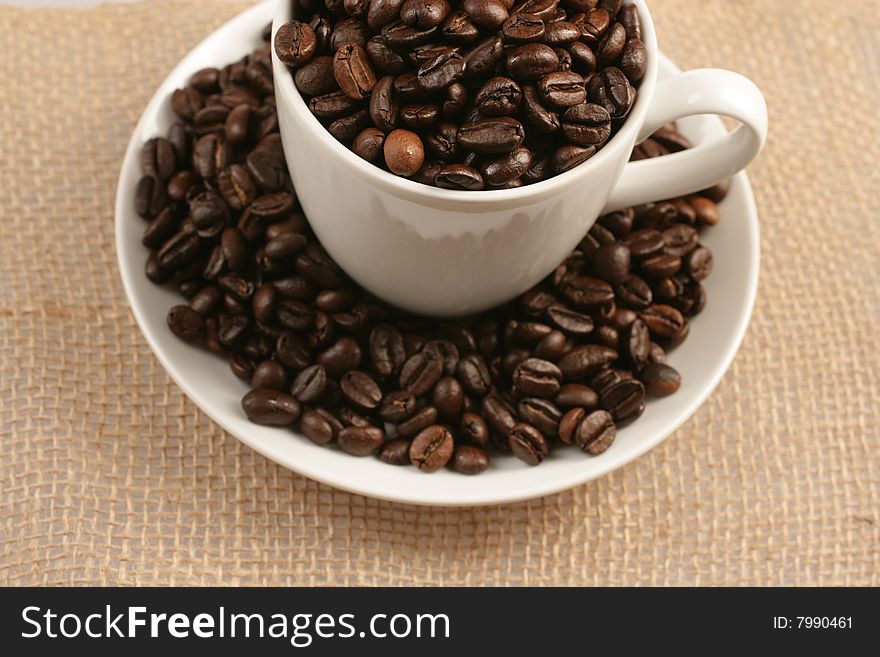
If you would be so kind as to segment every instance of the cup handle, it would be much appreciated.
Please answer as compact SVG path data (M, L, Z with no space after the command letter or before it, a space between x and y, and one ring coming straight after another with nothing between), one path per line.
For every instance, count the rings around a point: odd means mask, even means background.
M637 139L639 144L665 124L690 115L719 114L736 119L742 124L723 137L681 152L627 164L603 211L608 212L635 205L687 195L708 188L742 170L757 156L766 141L768 122L766 101L755 84L743 76L729 71L716 69L698 69L685 72L658 82L652 103Z

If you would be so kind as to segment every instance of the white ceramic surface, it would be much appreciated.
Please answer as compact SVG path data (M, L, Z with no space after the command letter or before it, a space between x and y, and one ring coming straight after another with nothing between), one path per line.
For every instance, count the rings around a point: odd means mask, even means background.
M684 376L679 392L666 399L650 401L642 418L622 430L610 450L598 457L588 457L575 449L557 449L539 467L531 468L511 457L496 457L490 470L474 478L444 470L428 476L410 467L391 467L373 458L355 458L332 448L320 447L291 431L249 424L240 408L240 399L247 387L232 375L225 360L181 342L168 331L165 318L168 309L181 301L176 292L152 285L142 273L148 250L139 243L145 224L134 212L134 187L140 175L138 152L145 139L165 133L173 119L168 96L202 66L219 66L239 58L260 44L259 32L272 16L271 2L251 8L216 31L184 58L157 90L134 130L123 161L117 190L115 228L120 272L133 313L149 344L165 369L191 400L232 435L271 460L311 478L339 488L369 496L408 503L453 506L498 504L546 495L570 488L616 469L654 447L686 420L712 391L731 362L745 332L754 302L759 266L759 230L755 205L745 172L735 176L729 197L721 206L722 222L704 232L702 239L715 253L714 273L705 283L709 301L706 311L694 320L688 341L671 354L670 361ZM680 121L681 130L698 145L717 138L725 132L717 118L695 117ZM667 59L660 57L660 78L673 75L678 71Z
M279 123L289 168L303 208L326 249L351 277L378 296L398 306L424 315L449 316L468 314L498 305L520 294L545 277L574 248L604 208L611 210L701 190L739 171L755 157L763 145L767 128L767 110L763 97L754 84L736 73L705 69L676 75L657 85L658 51L654 28L644 0L631 0L639 7L649 64L634 106L620 130L602 150L584 164L541 183L511 190L457 191L435 188L392 175L366 162L335 140L309 111L287 69L273 53ZM667 122L696 114L723 114L739 120L742 126L702 148L664 158L664 162L646 161L626 165L634 146ZM278 2L272 31L291 18L291 2Z

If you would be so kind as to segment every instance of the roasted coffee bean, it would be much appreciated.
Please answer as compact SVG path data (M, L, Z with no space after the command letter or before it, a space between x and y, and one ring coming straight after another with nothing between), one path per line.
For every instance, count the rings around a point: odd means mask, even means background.
M624 74L618 69L614 67L608 67L592 77L587 85L587 94L590 102L603 106L613 120L621 119L627 116L635 100L636 92Z
M561 126L564 136L573 144L584 147L603 145L609 138L611 133L611 118L606 109L602 106L590 103L581 103L567 109L561 117Z
M200 251L200 240L196 234L185 230L181 230L166 242L157 253L157 263L164 269L170 271L180 270L194 262Z
M421 28L429 28L434 27L442 23L451 10L450 4L445 0L406 0L401 7L400 12L400 17L402 21L408 25Z
M158 215L150 221L145 230L141 242L149 248L155 249L160 247L177 232L180 222L174 211L170 207L166 207L158 213Z
M424 345L423 351L439 359L443 364L444 372L447 376L451 376L455 374L460 358L459 348L450 340L432 340ZM475 350L469 346L464 347L468 351Z
M511 8L511 13L515 14L519 13L533 15L547 22L555 15L559 3L558 0L520 0Z
M661 278L671 276L679 271L682 265L682 259L676 256L665 254L661 254L642 260L639 266L641 271L646 277L653 278Z
M584 417L578 424L573 436L573 442L585 452L594 456L605 452L611 445L616 437L616 428L611 414L604 410L597 410Z
M263 360L256 368L253 373L251 380L251 388L263 388L277 390L282 390L287 387L288 379L287 373L283 366L277 362L272 360Z
M638 411L639 407L643 404L645 396L645 388L640 381L633 379L624 379L604 388L600 393L600 406L611 413L615 420L619 421L629 417L633 413Z
M615 241L600 245L593 255L592 264L593 273L599 278L613 284L619 283L628 277L631 258L630 250L624 243Z
M190 300L189 306L202 316L207 317L211 316L219 307L222 300L222 292L215 285L206 285L197 292Z
M452 434L447 427L440 425L433 425L424 429L413 439L409 450L410 462L420 470L424 472L435 472L448 463L452 456L454 448L454 440Z
M333 73L333 57L324 55L315 58L306 64L296 69L294 76L294 83L301 92L309 96L318 96L334 92L339 88Z
M363 109L353 114L336 120L327 125L327 129L337 140L346 144L350 144L362 130L368 126L370 121L369 114L367 109Z
M377 81L366 51L359 44L347 43L339 48L333 56L333 73L337 83L342 91L351 99L358 100L368 97Z
M387 442L380 448L378 456L380 460L391 465L405 465L410 464L409 452L410 448L410 441L404 438L396 438Z
M687 323L687 321L678 310L670 306L662 304L654 304L642 310L641 317L650 330L652 334L660 338L671 338L681 331Z
M548 22L543 39L543 43L556 47L565 46L577 41L580 37L580 29L573 23L563 20ZM569 58L571 56L566 53Z
M630 38L626 43L621 54L619 64L620 69L626 76L632 84L638 83L644 76L647 69L647 51L642 41L637 38Z
M295 262L296 270L310 282L321 288L328 289L338 288L345 283L345 279L340 269L336 264L319 245L313 243L308 245L304 252L300 252L296 257Z
M553 153L552 160L552 167L554 172L558 174L563 173L586 161L595 154L596 150L595 146L581 147L572 144L568 144L559 148Z
M382 37L374 37L364 46L372 64L376 70L386 74L396 75L404 72L407 67L407 62L403 57L390 48Z
M328 41L329 50L334 53L349 45L355 45L360 47L364 47L371 36L371 33L366 24L362 21L355 18L344 18L336 23L331 32Z
M558 428L562 415L561 411L550 401L546 399L536 398L524 398L519 401L517 408L518 415L521 421L533 425L545 436L554 437L558 434Z
M548 105L561 110L579 105L586 101L586 91L583 78L578 74L572 71L555 71L544 76L539 80L537 88L542 100Z
M380 377L386 378L399 371L406 359L406 355L402 335L397 328L387 325L378 325L372 330L369 340L369 352L373 367Z
M454 48L440 48L432 58L421 64L417 74L419 84L426 92L439 92L464 74L466 64L465 60Z
M522 124L518 121L509 117L493 117L479 119L462 125L458 133L458 141L466 149L477 153L486 155L510 153L522 143L525 134Z
M392 48L398 50L410 49L422 45L429 43L438 31L438 27L422 29L409 26L402 22L388 24L381 29L381 35L386 43Z
M278 390L260 388L249 391L242 399L241 404L244 411L250 421L259 424L277 426L288 426L293 424L299 417L301 410L300 403L292 396Z
M138 181L135 192L135 211L142 217L148 219L156 216L166 207L168 200L166 187L161 180L156 177L147 175L143 177Z
M557 365L562 373L564 381L576 381L588 376L604 366L609 364L618 358L618 353L613 349L600 345L588 344L576 347L562 357Z
M713 186L699 192L700 197L704 197L704 199L716 204L721 202L728 196L732 183L732 179L729 178Z
M433 406L424 406L404 421L399 423L397 427L398 434L407 438L412 438L426 428L436 423L439 416L437 409Z
M508 18L508 13L507 8L503 2L499 0L464 0L462 4L462 8L476 25L483 30L492 31L500 29L502 25Z
M452 469L459 473L467 475L474 475L479 474L487 470L490 464L490 459L487 452L479 447L467 445L456 446L452 459Z
M254 292L254 286L253 282L237 275L231 274L227 274L218 278L218 284L221 290L229 296L242 303L249 302Z
M299 425L300 431L308 438L315 443L321 445L326 445L333 441L343 429L336 419L326 411L322 412L316 409L310 409L303 412Z
M589 309L608 304L614 300L614 290L606 281L587 276L574 276L565 280L560 287L563 295L567 300L578 308Z
M520 13L516 13L505 20L501 28L502 34L505 41L518 44L541 41L545 33L545 25L543 20L537 16Z
M600 63L610 64L615 62L621 57L627 42L626 30L621 23L615 22L610 27L596 48L596 54Z
M385 143L385 134L377 128L365 128L355 139L351 147L355 154L370 162L376 162L382 152L382 148Z
M588 315L572 310L560 304L554 304L548 308L547 313L552 322L564 332L577 336L586 335L593 331L594 324L592 318Z
M505 116L513 114L518 110L522 97L522 91L518 84L512 79L500 76L491 78L485 82L475 97L475 106L481 115L488 117Z
M483 189L484 183L482 176L477 170L469 166L462 164L450 164L442 167L435 177L435 184L439 187L450 189L472 190Z
M440 114L440 109L438 105L419 103L405 105L401 107L399 116L401 125L412 130L423 130L434 124Z
M484 181L493 186L500 186L520 178L528 169L531 163L532 153L526 148L517 148L509 153L497 158L484 161L480 169Z
M274 43L275 54L286 66L295 66L306 63L317 51L317 38L315 32L310 25L293 20L281 25L275 34Z
M529 43L512 49L506 58L506 67L510 75L517 81L524 81L537 80L557 70L559 66L559 59L552 47L539 43Z
M691 226L679 223L675 223L663 231L664 245L664 254L680 257L684 256L694 250L698 246L699 237L696 229Z
M625 328L621 336L621 346L623 355L633 364L636 369L643 367L648 362L650 351L650 336L648 328L641 319L637 319Z
M663 253L666 245L664 235L660 232L653 229L645 229L631 233L627 240L631 255L634 259L643 260L659 255Z
M218 339L223 346L229 348L235 348L241 345L250 327L250 323L249 318L241 314L232 315L226 314L220 314L217 329L217 335Z
M537 358L552 361L558 360L568 349L568 339L565 334L557 330L553 330L539 341L534 350L533 355Z
M410 392L403 390L389 393L383 397L378 410L379 416L385 421L391 423L398 424L412 417L416 410L416 399Z
M417 134L408 130L395 129L387 137L384 144L384 155L386 164L393 173L403 176L410 176L416 173L424 161L424 147L421 140Z
M502 39L497 36L492 36L481 41L464 54L465 64L464 78L469 79L481 79L491 73L501 59L504 53Z
M166 182L175 172L177 168L177 157L171 142L163 138L154 138L147 141L141 149L141 168L145 175L154 177Z
M514 411L505 401L495 394L491 394L483 398L481 406L481 410L482 416L488 425L502 436L506 436L516 423L516 419Z
M367 456L376 452L383 445L385 438L385 433L381 428L370 425L365 426L348 426L341 430L338 435L337 442L340 448L347 453L354 456Z
M641 39L642 36L641 25L637 6L633 4L626 4L622 6L618 15L618 19L624 26L628 39Z
M586 416L587 412L584 408L576 406L565 413L560 420L558 428L558 435L561 441L565 444L573 444L575 441L575 436L578 428L581 422Z
M489 430L484 420L479 414L472 412L465 412L461 418L459 436L466 442L484 448L488 446L489 440Z
M517 423L510 430L508 434L508 443L511 450L516 457L530 465L534 466L540 464L549 453L549 446L545 438L539 430L529 424Z
M664 397L673 394L679 389L681 382L681 377L677 370L665 364L659 363L648 363L639 373L639 377L645 387L646 393L653 397Z
M329 376L337 378L346 372L358 368L361 362L361 349L357 342L349 336L346 336L341 338L333 345L318 355L317 360L318 364L323 365Z
M172 109L180 118L186 121L192 121L195 115L204 105L204 96L192 87L184 87L186 88L176 90L172 93L171 100Z
M369 110L371 119L377 127L386 132L394 130L398 126L399 105L393 83L395 79L391 76L385 76L376 83L370 98Z
M345 398L357 407L367 410L372 410L378 407L382 400L382 393L380 387L370 375L364 372L354 370L344 373L340 379L340 388Z
M428 392L444 374L443 362L434 355L423 351L410 357L402 366L399 379L402 387L418 397Z
M598 396L592 389L587 386L580 384L569 383L562 386L553 401L557 406L566 408L575 407L581 407L588 410L594 408L598 403Z
M172 332L180 339L189 342L197 340L203 337L205 332L205 326L203 317L188 305L177 305L170 309L167 316L167 323Z
M652 303L653 299L652 291L649 285L642 279L636 276L627 276L618 285L616 289L616 297L619 303L634 309L641 309L646 307Z
M447 376L439 380L434 388L432 395L432 403L437 409L440 417L447 421L454 421L461 415L464 402L464 395L461 385L456 378Z
M320 365L312 365L302 370L295 378L291 386L290 391L301 403L313 403L320 399L327 387L327 377L325 369Z
M485 395L491 386L491 377L487 366L484 359L479 354L470 354L460 359L457 369L457 375L465 390L470 393L479 396Z
M518 365L512 376L514 393L524 396L550 398L557 394L561 386L562 372L554 363L536 358L529 358Z
M711 272L713 264L713 256L711 251L705 247L699 246L688 254L684 260L684 271L688 274L696 281L701 281L707 278Z

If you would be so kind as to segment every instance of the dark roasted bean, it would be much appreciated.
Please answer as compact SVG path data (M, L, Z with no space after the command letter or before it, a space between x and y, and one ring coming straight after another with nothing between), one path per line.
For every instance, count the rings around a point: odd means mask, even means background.
M366 456L375 453L383 445L385 438L385 432L380 428L375 426L367 425L365 426L348 426L341 430L338 435L337 442L340 448L348 454L356 456Z
M275 34L274 45L275 53L284 64L290 66L296 66L305 63L315 55L317 48L317 39L314 29L308 24L293 20L281 25Z
M514 393L526 396L549 398L554 396L559 392L562 378L562 372L554 363L536 358L529 358L518 365L512 376Z
M280 426L288 426L293 424L299 417L301 410L300 403L292 396L278 390L260 388L249 391L242 399L241 405L249 420L257 424Z
M452 461L452 469L462 474L471 475L479 474L487 470L490 464L489 456L487 452L479 447L468 445L462 445L455 448Z
M539 430L529 424L518 423L511 428L508 434L508 443L511 450L517 458L533 466L540 464L549 452L549 446L545 438Z
M454 445L453 435L447 427L440 425L432 425L422 430L412 441L410 445L409 454L411 463L423 472L435 472L448 463L452 456Z
M414 437L424 429L436 423L439 416L437 409L432 406L424 406L413 414L407 419L399 423L397 428L398 434L404 437L410 438Z
M385 443L379 450L379 459L388 464L393 465L405 465L410 464L409 452L410 448L410 440L403 438L395 438Z

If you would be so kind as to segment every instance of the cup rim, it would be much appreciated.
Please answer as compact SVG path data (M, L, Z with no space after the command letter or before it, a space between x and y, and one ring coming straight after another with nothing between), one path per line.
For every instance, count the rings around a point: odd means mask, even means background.
M644 0L624 0L624 4L635 4L638 9L643 40L648 56L648 65L638 91L636 102L617 133L591 158L570 170L533 184L511 189L453 190L429 185L388 172L360 157L331 135L312 113L294 83L290 69L279 60L274 50L275 35L281 23L293 19L292 3L278 0L273 20L270 46L276 89L276 103L280 114L283 108L288 109L317 135L318 140L348 169L374 186L395 195L407 197L418 202L465 203L476 204L522 202L538 197L553 196L575 186L583 178L612 158L619 156L618 150L623 144L634 143L646 116L656 85L658 66L658 47L653 19Z

